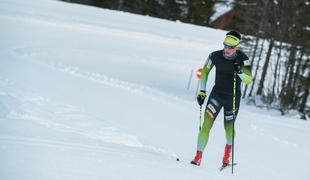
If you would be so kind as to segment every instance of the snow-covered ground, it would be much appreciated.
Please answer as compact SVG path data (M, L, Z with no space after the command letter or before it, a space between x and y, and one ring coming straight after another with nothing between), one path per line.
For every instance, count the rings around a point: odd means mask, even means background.
M193 78L190 91L186 89L191 70L199 68L211 51L220 49L225 32L181 23L177 23L159 19L50 0L0 0L0 141L0 177L4 180L83 179L126 180L192 179L263 180L261 179L302 180L309 179L310 123L291 117L283 117L277 112L263 110L243 104L236 125L237 130L235 160L238 164L234 169L234 175L229 170L218 172L225 144L222 113L218 118L211 132L210 140L200 167L193 166L188 163L194 157L199 123L199 108L194 100L197 78ZM209 93L214 77L213 71L208 86ZM181 158L181 162L174 161L177 157Z

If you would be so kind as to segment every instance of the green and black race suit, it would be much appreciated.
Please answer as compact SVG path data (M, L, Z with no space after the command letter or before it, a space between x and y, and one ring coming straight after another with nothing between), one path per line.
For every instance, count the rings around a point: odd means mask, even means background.
M217 92L222 93L229 94L233 94L234 73L234 69L233 67L234 63L238 63L241 64L241 72L243 73L237 75L236 82L236 91L238 92L240 91L240 87L241 81L242 81L247 84L251 84L253 77L252 79L251 67L250 62L248 58L242 51L238 50L235 52L237 53L236 57L232 60L228 60L224 57L224 53L222 49L218 51L212 52L209 56L203 67L202 74L200 81L200 90L205 90L209 72L215 65L216 69L215 84L213 89Z
M202 75L200 81L200 90L205 90L209 72L215 65L216 71L215 84L210 95L208 100L202 128L198 136L197 150L203 151L208 142L209 137L209 133L218 114L223 106L224 110L224 126L226 134L226 140L228 145L232 145L233 133L233 125L239 109L241 94L240 88L241 82L248 84L252 82L251 66L247 56L240 50L236 51L237 54L233 60L229 60L224 57L223 50L216 51L211 53L203 67ZM241 66L241 72L236 77L236 92L235 97L233 97L234 79L234 63L239 63ZM235 103L235 112L233 112L233 103Z

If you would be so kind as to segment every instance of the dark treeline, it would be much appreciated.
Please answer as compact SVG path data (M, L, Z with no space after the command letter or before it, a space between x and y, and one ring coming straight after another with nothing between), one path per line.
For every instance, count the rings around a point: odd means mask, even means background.
M270 108L271 107L279 109L284 114L291 109L297 110L301 113L301 117L305 119L307 114L309 115L310 111L306 104L309 98L310 84L310 3L306 0L296 0L292 1L288 0L235 0L235 8L238 15L234 17L234 28L246 34L254 36L256 38L250 38L243 42L243 46L248 49L248 53L251 57L255 78L254 83L249 87L244 87L244 97L249 97L257 104L261 101Z
M234 0L233 5L232 13L227 13L221 17L224 21L225 26L221 27L226 30L235 29L245 35L242 42L241 47L246 51L252 61L254 80L252 85L244 87L243 97L259 106L264 106L278 109L284 114L291 110L298 110L301 114L301 118L305 119L306 115L310 116L310 109L307 104L309 98L310 84L310 0ZM80 3L94 6L146 15L172 20L179 20L183 22L206 26L211 26L210 18L214 12L214 7L215 3L228 3L228 1L222 0L63 0L69 2Z
M213 13L213 7L215 3L215 0L64 0L62 1L85 4L109 9L124 11L143 15L147 15L155 17L162 18L170 20L179 20L183 22L195 24L200 25L209 25L209 19Z

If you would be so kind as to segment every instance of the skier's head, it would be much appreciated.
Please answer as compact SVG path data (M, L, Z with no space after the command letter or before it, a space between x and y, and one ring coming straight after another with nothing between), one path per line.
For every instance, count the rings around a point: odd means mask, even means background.
M240 43L241 37L240 33L239 33L236 31L229 31L226 35L226 36L223 43L224 47L224 52L225 56L227 59L231 59L231 57L234 57L235 53L238 49L238 44Z
M226 35L225 40L224 38L224 43L228 44L232 46L236 46L240 43L241 37L240 33L236 31L232 30L233 31L229 31Z

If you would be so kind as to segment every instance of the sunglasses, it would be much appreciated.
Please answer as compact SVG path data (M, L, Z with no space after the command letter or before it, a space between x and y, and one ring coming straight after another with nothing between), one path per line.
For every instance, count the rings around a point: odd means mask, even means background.
M235 48L235 46L231 46L229 45L223 44L225 49L229 49L230 50Z

